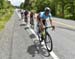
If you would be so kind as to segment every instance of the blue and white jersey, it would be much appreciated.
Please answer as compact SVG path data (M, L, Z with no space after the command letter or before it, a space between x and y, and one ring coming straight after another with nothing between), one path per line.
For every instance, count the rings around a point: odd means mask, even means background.
M40 12L40 18L42 18L42 20L47 20L45 19L50 18L50 20L52 16L50 12L48 16L45 15L45 12Z

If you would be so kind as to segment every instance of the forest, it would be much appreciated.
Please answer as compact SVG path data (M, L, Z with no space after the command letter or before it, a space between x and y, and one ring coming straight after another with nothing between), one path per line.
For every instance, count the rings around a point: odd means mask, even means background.
M20 7L21 9L25 9L26 11L26 9L31 10L35 10L35 12L39 12L44 10L45 7L50 7L51 8L51 12L53 16L58 17L69 19L71 19L75 20L75 0L25 0L25 2L23 3L21 3Z

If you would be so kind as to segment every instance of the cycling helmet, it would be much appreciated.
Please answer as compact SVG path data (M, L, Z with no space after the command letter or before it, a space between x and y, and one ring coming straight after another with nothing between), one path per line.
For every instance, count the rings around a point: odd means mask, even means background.
M51 11L51 10L48 6L47 8L46 6L45 11Z

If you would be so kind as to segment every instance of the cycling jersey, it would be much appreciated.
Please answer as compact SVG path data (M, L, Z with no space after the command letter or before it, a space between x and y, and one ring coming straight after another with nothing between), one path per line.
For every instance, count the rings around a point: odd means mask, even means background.
M39 14L40 18L42 18L42 20L46 20L47 18L51 18L52 16L50 12L48 16L45 15L45 12L40 12L40 16Z

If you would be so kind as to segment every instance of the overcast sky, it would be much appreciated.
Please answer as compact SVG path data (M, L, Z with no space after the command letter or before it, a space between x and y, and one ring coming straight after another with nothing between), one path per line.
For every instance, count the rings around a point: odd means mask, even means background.
M8 0L11 1L12 4L16 6L18 6L23 2L25 1L23 0Z

